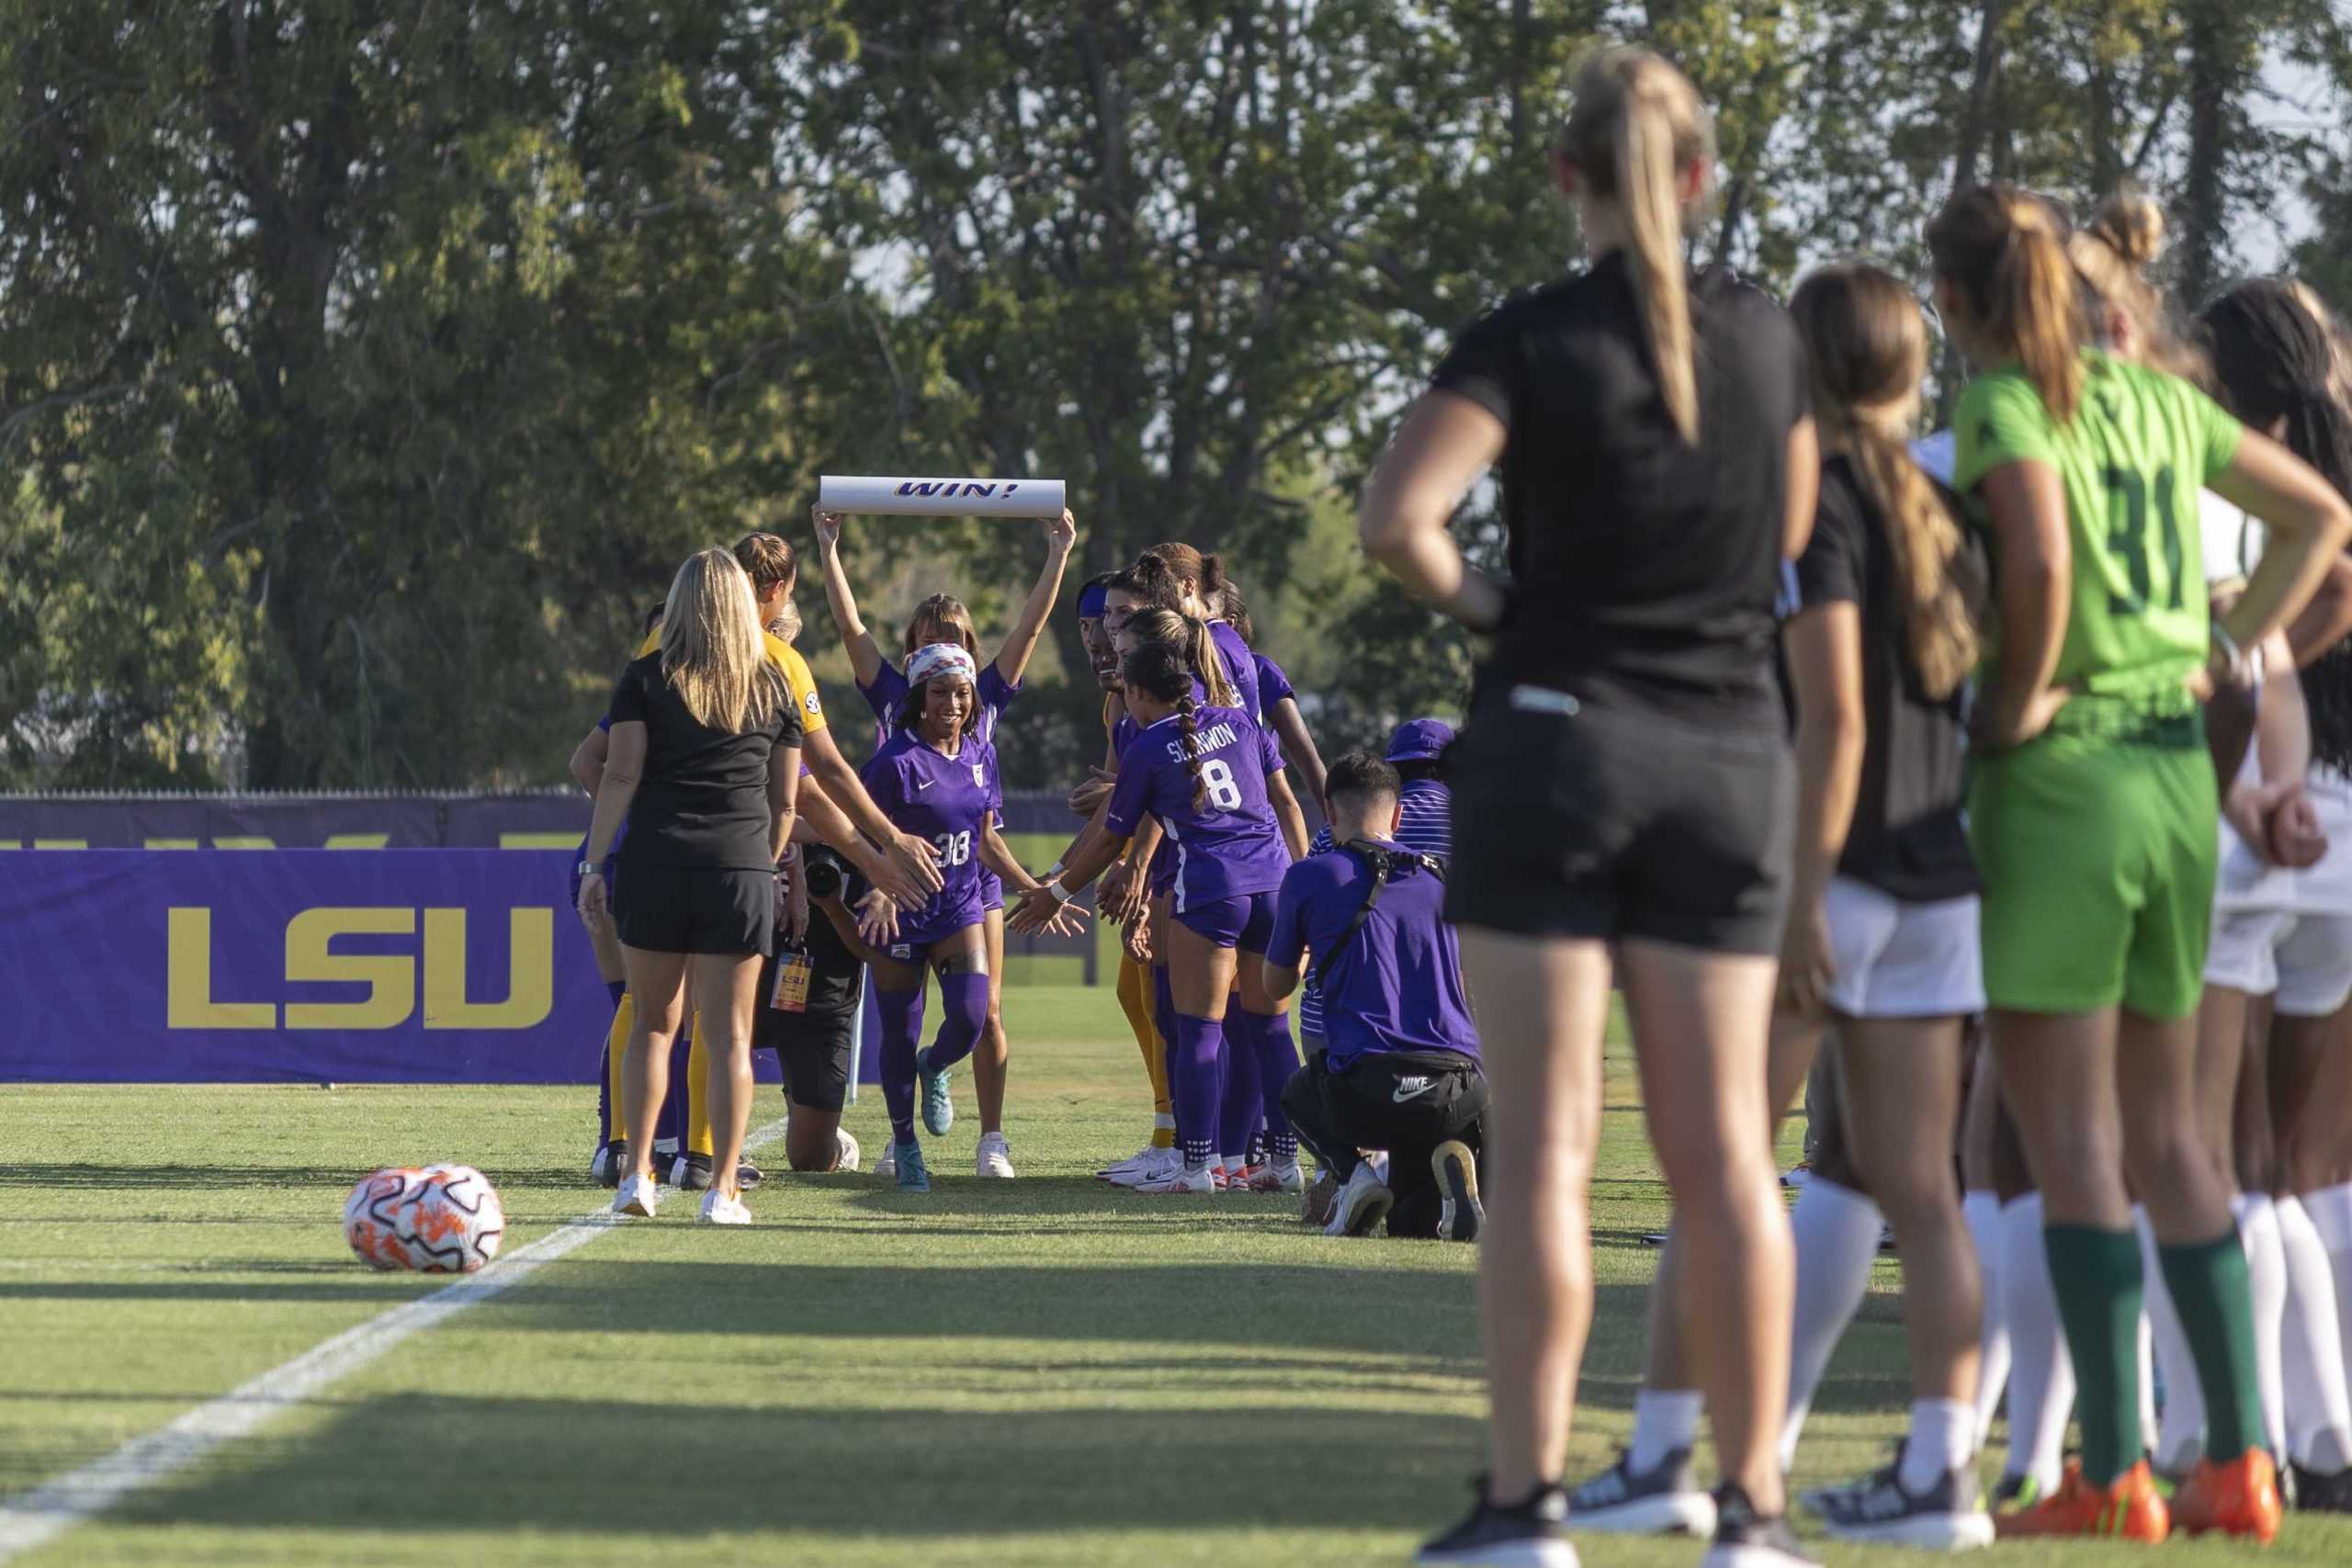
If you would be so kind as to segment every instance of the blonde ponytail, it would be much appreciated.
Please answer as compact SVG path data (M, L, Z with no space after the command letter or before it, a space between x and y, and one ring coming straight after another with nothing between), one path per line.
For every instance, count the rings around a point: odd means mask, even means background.
M1595 197L1616 199L1626 216L1628 270L1669 417L1685 442L1696 445L1700 431L1693 333L1682 249L1686 216L1679 187L1679 173L1694 162L1712 162L1712 130L1694 87L1679 72L1653 51L1631 46L1601 50L1584 62L1574 80L1574 107L1563 136L1563 152L1583 174Z
M713 547L688 558L674 576L665 605L660 638L662 673L696 723L735 734L771 722L784 698L780 677L768 660L751 580L729 550Z
M1980 648L1975 606L1953 570L1963 545L1961 531L1933 484L1898 435L1866 419L1854 422L1838 433L1865 491L1886 522L1901 624L1911 661L1928 696L1939 702L1955 691L1978 662Z
M1954 195L1928 226L1927 239L1935 272L1956 286L1962 306L1952 324L1980 360L2017 359L2055 423L2069 423L2081 402L2084 374L2079 355L2085 334L2078 276L2067 253L2064 219L2046 201L2008 186L1976 186Z

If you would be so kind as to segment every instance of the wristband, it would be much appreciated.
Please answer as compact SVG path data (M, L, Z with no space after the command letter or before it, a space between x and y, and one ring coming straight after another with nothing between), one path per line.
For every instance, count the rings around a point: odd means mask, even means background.
M1057 867L1055 874L1043 884L1044 889L1056 898L1058 905L1067 905L1072 901L1072 895L1064 888L1059 880L1058 873L1060 868Z
M602 877L604 874L600 862L583 861L578 863L577 874L583 879L592 875Z
M1045 880L1051 881L1057 879L1066 867L1064 861L1058 860L1046 871Z

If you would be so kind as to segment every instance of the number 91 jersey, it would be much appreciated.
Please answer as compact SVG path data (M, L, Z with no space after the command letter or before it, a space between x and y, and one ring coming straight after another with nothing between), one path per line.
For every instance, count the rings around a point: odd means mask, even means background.
M1174 902L1178 913L1228 898L1277 889L1290 865L1290 856L1268 799L1268 779L1283 766L1274 739L1238 709L1203 705L1196 710L1193 733L1187 739L1181 717L1172 716L1143 729L1125 749L1105 818L1105 829L1120 838L1131 837L1143 816L1155 817L1175 847Z
M912 729L899 729L862 769L861 778L870 795L897 828L933 844L944 886L922 909L902 912L897 946L909 947L910 955L962 928L980 923L983 910L982 865L978 850L987 827L1002 806L997 755L989 745L967 735L955 756L949 758L920 739Z

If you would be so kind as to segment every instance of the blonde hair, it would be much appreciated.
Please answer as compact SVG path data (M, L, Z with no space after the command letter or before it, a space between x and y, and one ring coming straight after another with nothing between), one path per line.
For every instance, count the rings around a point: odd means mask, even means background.
M2076 272L2065 251L2065 220L2050 204L2011 186L1979 185L1955 194L1927 227L1926 237L1936 275L1954 285L1959 309L1955 325L1981 358L2016 358L2036 389L2053 421L2069 423L2080 404L2084 375L2079 355L2085 333Z
M667 597L660 636L662 673L697 724L736 734L771 722L784 699L781 678L768 660L750 577L729 550L713 547L690 557L679 567Z
M2102 299L2131 321L2137 341L2134 360L2200 384L2210 379L2209 363L2177 332L2163 295L2145 275L2162 252L2165 238L2165 223L2160 208L2142 192L2128 190L2115 193L2103 201L2090 227L2075 232L2066 243L2069 259Z
M1122 635L1131 635L1138 645L1165 647L1188 660L1207 692L1210 704L1224 707L1238 706L1238 700L1227 673L1225 662L1206 622L1170 609L1154 607L1137 611L1122 628Z
M1617 201L1626 215L1629 273L1668 412L1685 442L1695 444L1700 431L1693 336L1682 246L1686 218L1677 187L1677 173L1692 163L1713 161L1712 121L1691 82L1662 57L1642 47L1618 46L1600 50L1584 59L1574 78L1572 108L1561 139L1561 153L1579 170L1592 197Z
M1929 697L1940 700L1955 690L1976 663L1979 652L1976 604L1952 570L1963 547L1961 530L1933 483L1915 461L1894 415L1919 389L1928 364L1928 340L1923 314L1905 286L1889 273L1865 264L1839 264L1817 270L1799 286L1789 307L1809 354L1815 414L1822 424L1825 451L1848 455L1863 491L1887 523L1900 624L1912 664Z
M910 656L926 641L956 642L979 662L978 649L973 620L967 606L956 596L942 592L928 596L918 604L909 617L903 636L903 652ZM944 629L952 635L943 637L917 637L919 630Z

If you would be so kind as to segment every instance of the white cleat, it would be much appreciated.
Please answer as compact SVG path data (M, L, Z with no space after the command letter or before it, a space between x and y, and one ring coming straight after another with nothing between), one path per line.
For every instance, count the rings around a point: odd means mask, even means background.
M984 1133L978 1143L976 1159L976 1174L983 1179L1013 1179L1016 1174L1009 1157L1009 1143L1001 1132Z
M1219 1190L1210 1166L1190 1167L1183 1164L1180 1157L1172 1169L1149 1180L1136 1184L1133 1190L1140 1193L1161 1194L1213 1194Z
M1131 1175L1150 1161L1154 1156L1163 1152L1148 1143L1134 1155L1095 1172L1097 1179L1116 1182L1122 1175Z
M895 1179L897 1169L894 1145L887 1141L874 1168L874 1174L882 1179Z
M659 1201L658 1190L650 1177L632 1174L623 1178L612 1205L612 1213L650 1218L654 1214Z
M835 1170L841 1172L854 1172L860 1169L862 1152L858 1141L844 1128L836 1128L839 1151Z
M1272 1164L1259 1168L1247 1183L1250 1190L1261 1192L1304 1193L1306 1179L1295 1158L1287 1162Z
M1151 1149L1147 1159L1115 1175L1105 1178L1111 1184L1125 1188L1136 1188L1147 1182L1159 1180L1184 1168L1180 1150L1170 1149Z
M1361 1161L1348 1181L1342 1185L1333 1202L1325 1234L1335 1236L1363 1236L1370 1235L1393 1208L1394 1194L1369 1159Z
M746 1226L752 1224L752 1214L740 1197L727 1197L714 1188L707 1190L700 1207L699 1217L703 1223L721 1225Z

